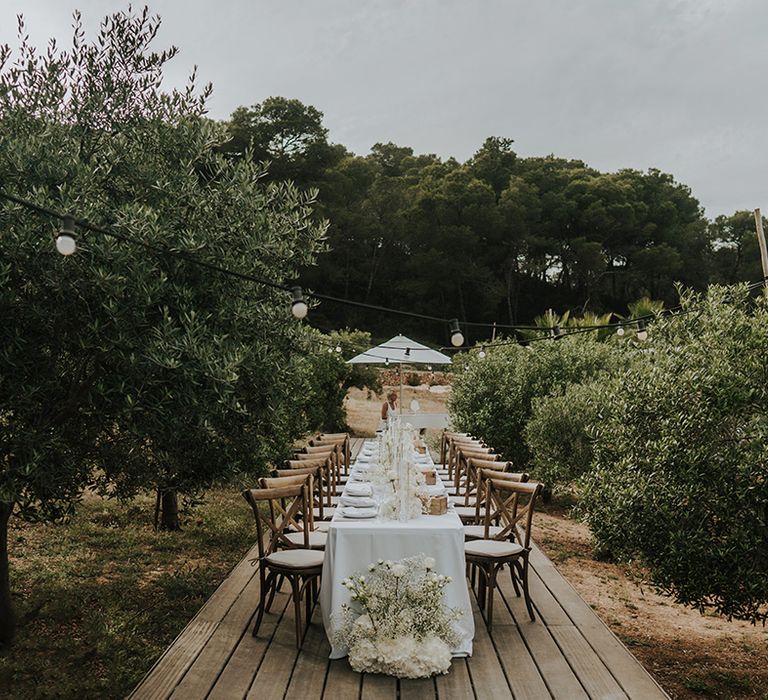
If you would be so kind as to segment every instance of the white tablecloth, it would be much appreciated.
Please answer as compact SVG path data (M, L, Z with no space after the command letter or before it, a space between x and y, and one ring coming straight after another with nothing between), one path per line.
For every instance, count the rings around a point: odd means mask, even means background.
M330 524L326 546L320 595L320 601L325 629L332 645L331 658L341 658L347 654L347 649L333 645L334 617L340 613L342 603L349 602L349 592L340 582L356 572L365 573L369 564L380 560L396 560L422 553L435 559L435 571L453 577L444 590L446 606L463 610L465 614L455 623L461 639L453 651L454 656L471 656L474 625L465 575L464 536L463 524L454 512L439 516L424 515L410 521L356 520L343 519L338 514Z

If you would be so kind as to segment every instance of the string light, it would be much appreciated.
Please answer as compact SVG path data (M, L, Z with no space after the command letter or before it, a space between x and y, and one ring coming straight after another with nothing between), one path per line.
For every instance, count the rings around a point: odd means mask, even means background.
M303 297L302 287L298 286L292 287L292 305L291 310L293 315L298 319L303 319L307 316L308 310L308 306Z
M57 251L64 256L70 256L75 252L77 247L75 239L74 220L73 216L65 215L62 221L62 226L56 237L55 243Z
M483 360L486 356L486 353L483 345L481 348L478 354L479 359Z
M639 320L638 322L637 339L640 341L645 341L648 337L648 333L646 329L646 325L643 320Z
M297 318L304 319L309 310L300 287L294 287L233 270L200 259L187 251L167 248L132 236L103 228L47 208L0 190L0 198L18 204L31 211L62 221L62 227L56 238L56 249L61 254L67 256L77 251L74 226L140 246L157 254L182 258L191 264L246 281L254 282L272 288L288 291L293 294L292 312ZM457 319L448 319L374 305L349 299L340 298L311 291L308 296L321 300L377 311L407 316L420 319L451 324L451 344L457 348L464 344L464 337L459 328ZM615 327L618 335L624 335L627 321L591 326L582 326L576 331L563 332L557 326L550 328L544 326L510 325L465 321L466 326L491 327L518 330L556 331L559 337L575 333L609 329ZM753 290L764 285L768 278L764 276L762 280L748 284L748 289ZM672 313L680 308L663 310L662 315ZM638 329L638 338L642 333L647 339L647 331ZM527 343L544 338L535 338L524 342ZM297 299L296 290L300 293ZM654 318L650 315L643 318Z
M458 319L452 319L450 323L451 340L451 344L455 347L461 347L464 343L464 337L460 329Z
M335 348L335 352L337 353L341 353L342 351L342 349L338 344Z

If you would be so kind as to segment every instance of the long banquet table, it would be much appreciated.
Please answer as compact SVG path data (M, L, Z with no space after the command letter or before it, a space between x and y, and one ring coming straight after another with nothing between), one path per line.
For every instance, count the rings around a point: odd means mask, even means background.
M366 572L368 565L381 559L394 561L407 557L422 554L435 558L435 571L453 578L444 590L444 602L448 607L461 609L464 614L455 624L461 640L452 651L454 656L471 656L474 625L469 594L465 576L464 531L460 518L449 507L449 512L443 515L423 515L408 521L384 520L379 517L368 519L349 519L342 516L343 509L338 508L328 530L320 595L320 601L324 626L331 644L331 659L341 658L347 655L347 649L333 644L335 625L343 603L349 602L351 596L341 582L352 574ZM351 470L349 485L360 471L359 464L368 458L375 441L367 441ZM429 489L434 494L446 491L438 477L438 485ZM427 458L422 466L435 468L431 458Z

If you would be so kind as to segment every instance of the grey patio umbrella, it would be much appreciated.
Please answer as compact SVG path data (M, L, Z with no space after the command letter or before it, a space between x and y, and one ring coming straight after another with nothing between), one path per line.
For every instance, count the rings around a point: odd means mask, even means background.
M347 361L350 364L397 364L399 368L400 390L400 413L402 413L402 364L424 364L428 365L451 364L452 361L450 357L402 335L398 335L381 344L359 354Z

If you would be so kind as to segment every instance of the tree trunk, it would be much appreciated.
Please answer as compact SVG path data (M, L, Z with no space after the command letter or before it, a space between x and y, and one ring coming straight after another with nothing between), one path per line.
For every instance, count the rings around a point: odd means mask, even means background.
M181 529L179 520L178 507L178 498L175 489L163 489L161 492L161 509L159 530L177 531Z
M16 626L16 618L12 603L10 588L8 546L8 522L13 509L13 503L0 503L0 647L6 647L10 645L14 637Z

